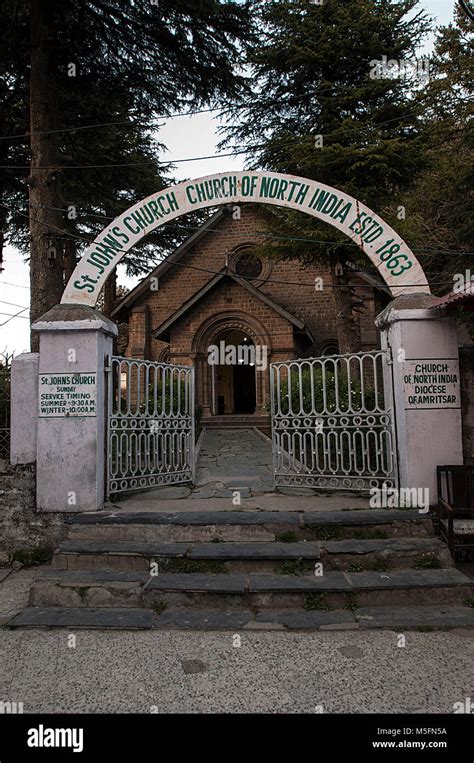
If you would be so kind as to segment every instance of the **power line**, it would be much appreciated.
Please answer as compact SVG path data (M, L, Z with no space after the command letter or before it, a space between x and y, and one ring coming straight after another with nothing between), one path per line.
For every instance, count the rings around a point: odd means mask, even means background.
M17 210L13 210L19 214L30 220L37 222L49 228L62 232L59 228L50 225L28 215L22 213ZM277 280L267 279L265 283L275 283L300 286L309 285L314 286L314 283L306 284L299 282L279 281ZM172 265L179 264L180 266L203 271L214 275L218 275L220 271L214 271L202 268L196 266L186 265L182 263L172 263ZM87 240L69 233L73 238L78 239L90 245L94 242ZM420 284L403 284L408 288L419 288ZM444 281L442 282L433 282L432 285L445 285L450 282ZM12 211L10 207L0 202L0 206L2 206L10 211ZM337 286L343 287L345 284L333 284L334 288ZM332 245L338 245L338 242L332 242ZM165 257L162 261L163 262L167 261ZM148 276L144 276L145 279Z
M144 166L155 163L155 160L150 160L138 162L79 165L50 165L35 167L28 165L0 165L0 169L28 169L32 171L78 169L94 169L117 168L140 166ZM241 149L235 149L230 152L204 156L179 159L170 159L166 162L171 165L196 161L207 160L231 156L235 156L259 150L267 147L269 143L263 143ZM388 119L373 125L364 125L363 127L375 129L395 121L401 121L416 116L417 112L414 112ZM348 134L361 129L361 125L356 125L351 128L339 128L336 130L322 135L325 139L341 134ZM279 141L278 146L294 145L296 138L286 141ZM308 137L314 137L311 133ZM297 136L300 138L304 136Z
M39 135L55 134L81 131L91 129L96 129L111 126L126 125L133 126L133 122L129 119L109 122L92 124L52 130L34 132L5 136L0 136L0 140L27 138ZM213 109L204 109L180 114L160 115L153 118L149 121L158 121L160 120L191 116L219 110L220 106Z
M19 285L20 284L15 284L1 280L0 279L0 284L2 283L9 286L14 287L28 289L29 291L30 287L29 286Z
M20 307L27 307L16 303L14 303L8 302L4 300L0 300L0 304L1 303L11 306Z
M119 163L80 165L52 165L36 167L29 165L0 165L0 169L27 169L31 171L55 170L76 169L96 169L117 168L143 166L154 164L155 160L146 160L148 161ZM183 159L169 160L167 164L174 164L213 159L217 158L233 156L246 153L248 149L244 149L236 151L212 155L185 158Z
M22 317L27 318L27 316L21 316L21 313L25 312L25 310L29 310L29 308L24 308L17 313L13 315L7 320L0 324L0 327L5 325L11 321L9 320L11 320L17 317ZM5 315L10 315L7 313L1 313Z
M308 283L284 280L268 279L264 279L264 283L270 283L300 286L310 286L314 288L314 282ZM214 275L220 275L220 271L215 271L208 269L179 262L172 262L172 266L178 266L208 273ZM347 286L347 284L330 284L324 285L324 289L328 288L343 288ZM453 281L440 281L438 282L433 282L429 285L436 286L442 286L449 285ZM236 275L244 280L249 282L263 280L258 277L249 279L241 276ZM420 288L420 284L403 284L403 287L412 288ZM351 271L356 274L362 271L355 270ZM144 276L143 280L150 276L150 273L146 276ZM166 257L165 259L161 262L166 262Z
M55 134L80 131L91 129L97 129L110 126L127 125L132 126L133 122L129 119L100 123L95 123L58 129L3 136L0 136L0 140L10 140L22 138L28 138L38 135ZM220 111L224 114L230 110L218 106L202 109L198 109L187 112L166 114L158 115L150 119L150 122L191 116ZM327 93L333 94L334 91L353 90L352 86L348 85L337 85L335 84L330 87L319 88L311 93L306 93L299 96L290 96L289 101L298 101ZM249 103L243 104L236 104L232 106L232 110L249 109ZM281 104L280 100L275 98L265 101L265 105L276 104ZM367 80L364 84L367 86L379 86L380 82L372 80Z
M296 241L304 243L325 244L332 246L347 246L359 249L358 244L350 241L344 241L338 242L330 240L320 240L311 238L254 232L255 236L269 240L282 241ZM442 254L450 256L454 254L473 256L474 252L467 252L460 250L436 249L432 247L417 248L411 247L412 251L427 255L432 254ZM1 206L20 215L56 230L60 231L60 229L38 220L16 209L8 207L0 203ZM97 213L92 213L85 210L84 215L112 221L117 218ZM68 212L68 208L60 208L28 203L32 206L53 211ZM91 245L94 242L65 231L63 232L64 238L70 237L78 239ZM193 226L176 223L172 223L178 228L195 231L200 230L200 226ZM222 234L218 229L208 228L207 232Z

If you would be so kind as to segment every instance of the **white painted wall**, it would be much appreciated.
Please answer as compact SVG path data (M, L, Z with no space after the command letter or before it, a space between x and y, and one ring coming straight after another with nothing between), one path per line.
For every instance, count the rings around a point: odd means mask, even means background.
M414 360L427 361L459 361L456 328L453 319L441 317L436 311L427 309L399 309L390 306L377 318L377 326L382 329L382 348L391 347L393 362L393 386L399 462L400 487L429 488L431 506L437 502L436 466L463 463L462 440L462 425L460 403L460 387L458 382L457 396L459 401L458 407L443 408L443 406L416 410L407 409L406 395L404 381L404 364ZM403 351L405 358L400 360L399 349Z
M23 353L13 359L11 371L11 431L10 460L12 465L28 464L36 461L37 443L38 378L39 353Z

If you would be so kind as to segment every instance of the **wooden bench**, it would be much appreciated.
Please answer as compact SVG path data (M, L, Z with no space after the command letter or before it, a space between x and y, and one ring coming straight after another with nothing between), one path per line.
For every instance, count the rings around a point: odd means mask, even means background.
M455 561L468 561L474 550L474 466L455 465L449 466L437 466L438 502L438 528L440 536L447 544Z

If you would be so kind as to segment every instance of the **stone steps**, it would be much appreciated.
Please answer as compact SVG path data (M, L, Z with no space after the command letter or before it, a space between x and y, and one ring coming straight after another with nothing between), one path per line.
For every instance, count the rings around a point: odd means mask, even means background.
M151 512L126 513L114 508L106 511L67 516L66 520L67 536L54 554L52 566L31 584L29 606L11 622L12 627L44 627L163 628L301 629L431 627L472 626L474 582L454 568L447 547L434 536L431 517L412 510L355 510L318 512L252 510ZM289 508L296 499L288 498Z
M275 565L288 561L306 561L311 567L320 557L320 545L316 542L298 542L294 543L262 542L239 543L231 542L190 544L186 543L149 543L124 541L120 542L94 541L65 541L59 547L53 558L52 567L56 569L73 570L93 570L150 571L152 563L157 563L159 571L184 571L221 565L223 572L238 572L272 570Z
M219 429L228 430L233 430L237 429L241 430L258 428L270 431L271 427L270 417L265 415L243 414L230 414L228 415L222 415L207 417L203 417L201 421L202 426L207 430L215 430Z
M145 609L115 608L99 608L29 607L20 612L9 624L9 628L24 627L30 627L34 628L45 627L88 628L135 630L151 629L153 623L153 612Z
M25 609L9 623L9 628L49 628L126 629L139 630L152 628L193 629L230 629L234 632L239 629L248 630L266 629L277 630L355 630L360 629L423 630L474 627L474 610L466 607L440 606L435 608L427 606L397 607L362 608L353 612L349 610L336 610L328 611L285 609L275 610L251 610L168 609L158 615L151 611L134 608L92 608L30 607Z
M238 541L274 541L277 535L285 531L294 533L297 540L340 540L346 538L362 539L399 537L433 537L432 519L416 510L358 510L323 512L242 511L183 511L174 513L152 512L122 513L117 512L98 512L66 517L69 540L164 542L205 542L211 540Z
M395 569L441 567L445 568L454 566L453 560L446 544L437 538L423 537L409 537L407 538L397 538L356 540L350 539L335 541L321 541L321 560L330 570L359 571L374 569L381 572Z
M414 538L362 540L280 542L263 542L257 541L241 543L231 541L215 543L159 543L123 541L64 541L53 556L52 568L67 570L100 570L139 571L148 572L152 563L156 563L160 571L178 571L187 565L189 570L199 567L198 562L203 562L202 569L206 570L205 563L221 562L227 572L277 571L283 562L298 562L309 568L321 559L324 569L358 571L373 569L380 571L387 569L432 566L449 567L453 566L452 558L446 545L437 538Z
M163 605L181 607L213 608L214 606L226 608L306 608L330 609L396 605L461 604L474 593L474 582L456 569L430 570L396 570L389 573L369 572L346 573L340 572L326 572L322 577L313 574L287 575L268 573L232 574L193 573L165 573L150 577L147 573L133 572L112 572L81 570L51 570L35 581L31 587L29 605L35 607L137 607L156 608Z

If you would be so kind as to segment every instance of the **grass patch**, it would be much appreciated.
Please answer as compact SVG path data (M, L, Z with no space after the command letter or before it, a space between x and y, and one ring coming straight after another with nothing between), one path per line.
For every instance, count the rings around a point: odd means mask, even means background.
M357 596L354 592L347 592L346 594L345 592L346 603L343 608L352 611L354 611L359 608L358 607Z
M227 574L228 570L223 562L219 560L195 560L184 558L163 559L160 564L160 570L164 572L181 574L204 573L212 573Z
M220 537L215 537L209 542L214 543L222 543L224 542L223 539L219 538Z
M305 571L306 571L302 560L287 560L274 570L277 574L290 575L294 575L299 576L304 575Z
M77 592L83 602L86 598L89 587L87 586L81 586L76 589Z
M330 605L327 600L327 597L325 593L311 593L305 594L304 601L304 609L309 610L319 610L328 611L332 609Z
M151 609L157 614L160 615L167 609L168 605L166 602L162 601L153 602Z
M414 569L420 570L431 569L438 569L442 568L442 564L440 560L436 557L422 557L415 558Z
M50 563L53 555L53 548L46 546L39 546L33 549L18 549L11 554L9 560L10 566L15 561L20 563L27 567L37 566L43 564Z
M365 571L365 567L361 564L357 563L352 563L348 568L348 572L361 572Z
M436 629L432 626L428 625L420 625L416 627L416 632L426 633L434 631Z
M465 606L472 608L474 608L474 596L469 596L465 598L463 602Z
M310 530L313 536L317 540L339 540L343 539L342 531L340 527L331 525L308 525L308 530Z
M295 533L292 531L284 531L286 532L279 533L275 535L275 541L279 542L288 543L292 543L297 542L297 538Z
M358 530L353 533L353 538L360 540L371 540L386 539L388 536L386 532L382 530L374 529L365 529L363 530Z

